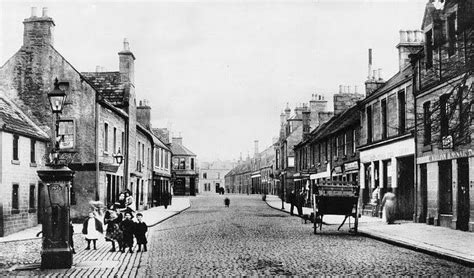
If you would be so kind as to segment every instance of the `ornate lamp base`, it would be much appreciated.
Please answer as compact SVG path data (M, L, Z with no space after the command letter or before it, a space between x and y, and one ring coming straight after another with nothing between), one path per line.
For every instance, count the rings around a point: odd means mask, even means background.
M73 260L72 250L69 248L53 248L51 249L43 249L41 253L41 269L54 269L71 268Z

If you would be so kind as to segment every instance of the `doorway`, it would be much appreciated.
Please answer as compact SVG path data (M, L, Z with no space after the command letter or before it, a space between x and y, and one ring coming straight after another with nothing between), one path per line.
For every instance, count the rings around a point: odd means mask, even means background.
M427 212L427 165L425 164L421 164L420 167L420 207L421 209L418 221L421 222L426 222Z
M461 158L457 160L458 186L458 190L457 194L458 198L457 211L457 219L456 228L463 231L468 231L469 227L470 208L469 199L469 167L468 158Z
M196 195L195 188L195 179L196 178L192 177L190 179L190 194L191 196L195 196Z
M404 157L398 158L398 179L397 195L398 219L412 220L414 211L414 156L408 156Z

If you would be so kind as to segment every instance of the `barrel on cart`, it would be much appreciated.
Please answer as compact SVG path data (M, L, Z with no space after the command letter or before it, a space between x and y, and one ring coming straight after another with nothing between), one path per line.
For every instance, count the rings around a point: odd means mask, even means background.
M345 217L342 223L339 227L338 230L343 226L347 219L349 219L349 231L357 234L358 222L358 208L359 186L356 182L334 181L326 181L326 182L314 185L313 190L314 224L314 233L316 234L318 229L322 231L323 219L324 215L344 215ZM351 217L354 218L353 228L351 225Z

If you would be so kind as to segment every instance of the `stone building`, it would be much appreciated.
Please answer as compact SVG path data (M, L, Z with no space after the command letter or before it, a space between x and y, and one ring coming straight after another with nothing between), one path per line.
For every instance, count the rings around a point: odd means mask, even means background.
M448 0L446 1L431 1L427 3L422 23L422 31L425 35L424 49L416 55L412 55L416 82L415 90L416 124L416 139L415 137L417 183L415 205L415 221L467 231L474 231L474 194L472 190L474 182L473 122L472 115L474 70L474 1L470 0L464 1Z
M408 53L415 53L421 50L424 42L420 31L402 31L400 33L400 41L397 47L399 51L399 71L387 81L369 74L366 84L367 97L360 102L361 128L359 153L361 164L360 175L362 214L381 217L381 200L386 192L393 192L397 197L397 219L403 219L412 220L414 209L414 136L414 117L412 76L412 69L408 57Z
M301 191L310 192L311 188L310 185L332 180L354 182L358 182L359 157L356 149L358 145L359 129L360 124L356 102L364 96L357 93L350 93L347 88L340 87L340 93L334 95L334 106L335 115L327 121L321 124L311 131L309 124L309 113L305 110L303 120L303 140L294 147L296 155L296 161L297 179L295 179L295 191Z
M147 191L152 175L152 167L154 139L149 127L137 123L137 108L135 96L134 67L135 56L130 50L128 41L124 40L123 49L118 53L119 70L112 72L78 72L53 46L53 28L55 24L52 18L48 16L47 9L43 8L42 16L36 16L36 9L32 9L32 16L24 20L23 46L0 68L0 88L35 124L49 132L49 138L52 138L53 122L47 93L53 89L53 82L57 79L68 83L66 104L61 115L59 133L61 150L69 162L69 166L75 173L71 191L71 217L75 219L85 217L90 209L89 202L94 200L109 203L116 201L119 192L128 188L134 194L136 209L146 209ZM124 163L120 165L115 163L114 156L120 152L124 157Z
M169 134L166 129L153 128L152 131L155 136L154 140L155 148L154 146L153 179L152 187L148 190L152 193L148 195L151 206L157 206L164 205L165 200L163 199L164 193L172 193L171 184L171 151L169 141Z
M229 172L229 171L235 167L235 163L228 161L215 161L213 162L202 162L200 168L199 188L198 190L200 194L218 193L221 188L225 190L225 177Z
M199 174L197 167L196 155L184 146L182 141L182 137L181 136L177 137L173 137L171 145L172 161L172 169L173 189L174 195L178 195L195 196L197 192L198 188L198 184Z
M303 140L303 112L308 113L307 118L309 124L305 127L310 131L331 118L334 113L327 110L327 102L322 95L313 95L309 103L309 107L305 104L299 106L294 109L294 115L290 115L292 110L287 106L284 113L280 114L280 134L277 146L275 157L278 157L278 162L275 171L280 181L279 183L282 190L280 190L281 194L285 196L285 200L289 192L295 189L295 180L301 180L300 174L296 171L295 164L295 158L294 147Z
M41 191L42 184L36 171L44 169L45 163L44 157L46 146L49 141L49 136L30 119L11 101L3 95L3 90L0 88L0 238L25 228L36 226L41 218L42 209L41 205L38 201L38 197Z

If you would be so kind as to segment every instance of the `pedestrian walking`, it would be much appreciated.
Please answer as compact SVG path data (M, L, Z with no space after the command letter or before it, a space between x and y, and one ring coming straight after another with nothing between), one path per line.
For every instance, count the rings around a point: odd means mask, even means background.
M224 200L224 203L226 207L229 207L230 203L230 199L226 197Z
M90 244L92 240L94 249L95 250L97 250L96 245L96 243L100 236L103 232L103 228L102 224L100 220L96 218L94 212L90 212L89 214L89 218L85 220L83 224L83 228L82 232L85 236L85 238L87 242L87 246L86 250L90 250Z
M105 212L104 223L107 225L105 239L106 241L110 241L112 245L112 250L111 248L110 252L116 252L115 243L116 241L118 244L119 250L121 250L122 243L123 237L122 231L119 226L122 221L122 215L116 211L115 207L114 205L110 205L106 213Z
M133 249L134 239L133 239L135 231L135 224L132 219L132 215L131 212L125 212L124 215L125 215L125 219L120 223L120 228L123 232L123 239L121 251L122 253L125 252L125 248L129 247L129 252L133 254Z
M386 224L393 224L395 220L396 208L396 198L395 194L391 192L387 192L384 196L382 200L382 209L383 207L382 216L382 220L386 222L388 223Z
M143 216L141 213L137 213L137 222L135 225L135 235L137 242L138 247L137 252L141 252L141 247L143 244L143 252L147 252L147 241L146 234L148 230L148 228L145 222L143 222Z

